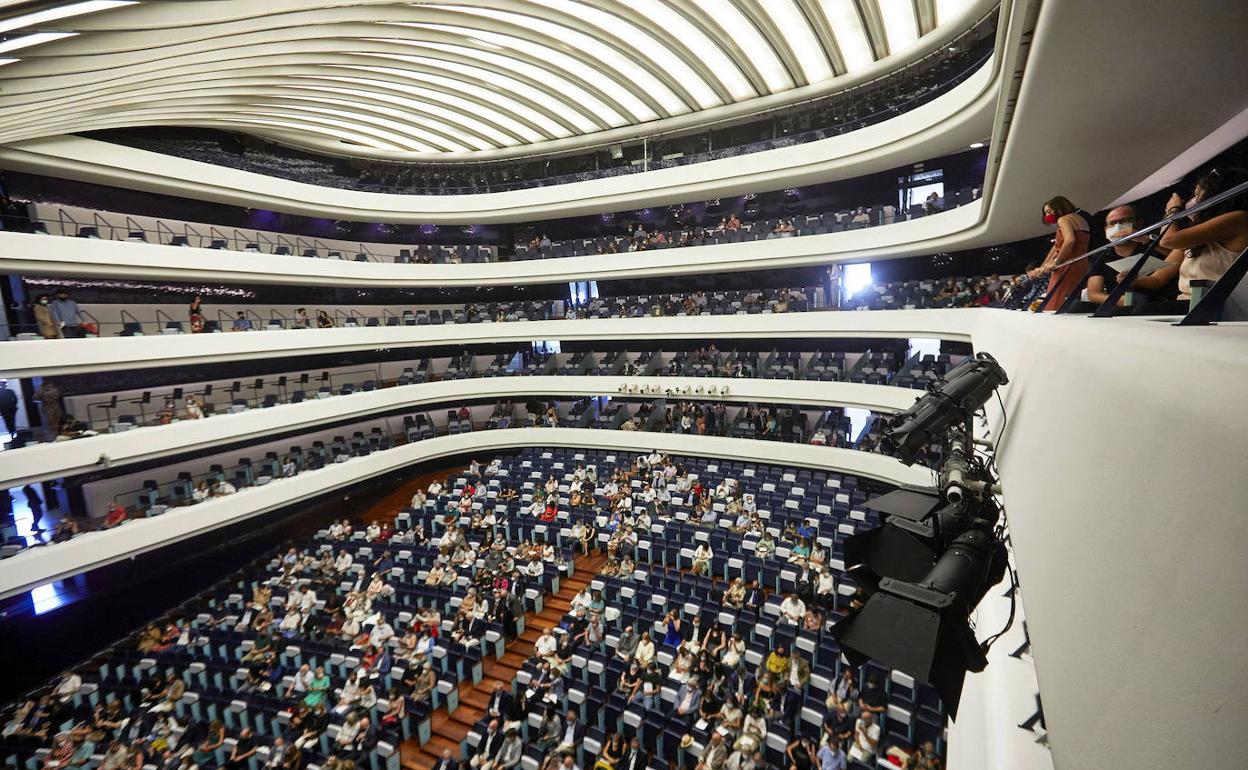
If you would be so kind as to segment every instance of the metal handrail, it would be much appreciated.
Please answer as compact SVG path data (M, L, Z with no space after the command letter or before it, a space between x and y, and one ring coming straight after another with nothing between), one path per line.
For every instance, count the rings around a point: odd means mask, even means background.
M1137 277L1147 259L1157 247L1166 230L1174 223L1213 206L1230 198L1248 191L1248 181L1171 215L1164 217L1155 223L1069 260L1056 267L1067 267L1082 263L1086 265L1078 283L1063 302L1057 313L1069 312L1074 306L1088 278L1115 246L1139 243L1142 238L1149 237L1150 243L1145 251L1127 271L1123 281L1116 287L1094 313L1097 318L1110 316L1118 300L1128 289Z

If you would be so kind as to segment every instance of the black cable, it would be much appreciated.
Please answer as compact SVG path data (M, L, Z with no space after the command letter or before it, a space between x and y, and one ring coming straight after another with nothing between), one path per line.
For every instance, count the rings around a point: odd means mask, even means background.
M1010 576L1011 582L1011 589L1010 594L1011 602L1009 615L1003 628L997 633L982 642L980 646L982 653L986 656L991 646L1011 628L1015 619L1017 602L1018 582L1016 573L1014 568L1007 563L1007 570Z
M1003 440L1008 423L1008 418L999 389L994 389L994 394L998 401L1002 415L1002 426L994 443L994 449L999 448ZM994 467L995 465L995 457L994 459Z

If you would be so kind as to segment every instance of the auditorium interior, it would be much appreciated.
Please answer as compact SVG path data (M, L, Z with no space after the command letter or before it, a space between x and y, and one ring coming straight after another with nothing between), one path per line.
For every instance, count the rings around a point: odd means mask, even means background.
M1242 767L1248 700L1243 599L1248 587L1248 84L1237 48L1248 38L1248 14L1237 3L1010 0L20 0L0 3L0 758L5 770L1075 770Z

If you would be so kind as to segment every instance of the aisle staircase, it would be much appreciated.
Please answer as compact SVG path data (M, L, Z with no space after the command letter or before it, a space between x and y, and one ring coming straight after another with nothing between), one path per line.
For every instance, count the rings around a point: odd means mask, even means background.
M518 639L508 644L501 659L485 661L482 680L475 685L470 679L460 682L458 707L454 712L438 711L432 718L432 737L423 747L414 739L406 741L401 747L401 765L406 770L430 770L439 759L444 749L450 749L453 758L459 759L459 745L478 720L482 718L495 684L501 681L509 690L515 676L533 652L535 642L544 630L557 625L570 609L570 600L593 579L606 561L606 555L576 556L573 576L561 581L559 592L545 598L543 610L525 615L525 630Z

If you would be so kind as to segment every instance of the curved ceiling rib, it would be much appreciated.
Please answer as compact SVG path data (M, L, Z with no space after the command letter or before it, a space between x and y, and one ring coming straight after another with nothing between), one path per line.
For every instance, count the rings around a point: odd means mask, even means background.
M151 125L219 127L267 136L337 155L429 161L496 157L499 150L542 152L548 143L593 143L597 135L640 127L659 132L679 118L741 115L756 100L774 108L787 94L804 99L839 88L838 81L892 56L937 30L946 37L993 5L987 0L951 0L916 11L912 0L367 0L344 4L337 0L220 0L207 4L168 0L77 0L26 12L0 10L0 90L0 143L110 128Z

